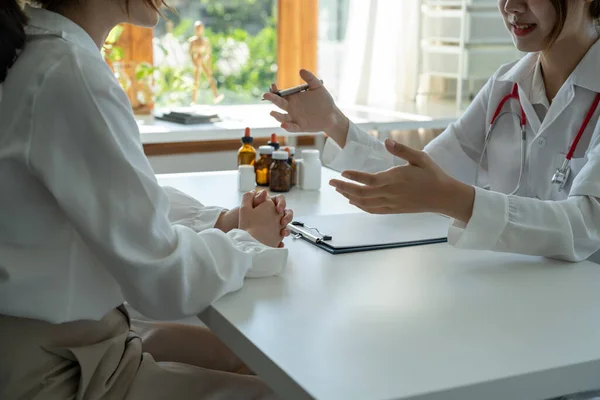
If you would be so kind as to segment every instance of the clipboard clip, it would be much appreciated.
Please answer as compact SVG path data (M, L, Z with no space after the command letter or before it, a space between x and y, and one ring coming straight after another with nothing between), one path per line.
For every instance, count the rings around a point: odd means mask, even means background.
M332 236L323 234L316 228L310 227L299 221L294 221L288 226L290 230L296 239L304 238L309 240L314 243L320 243L332 240ZM318 236L312 233L311 231L317 232Z

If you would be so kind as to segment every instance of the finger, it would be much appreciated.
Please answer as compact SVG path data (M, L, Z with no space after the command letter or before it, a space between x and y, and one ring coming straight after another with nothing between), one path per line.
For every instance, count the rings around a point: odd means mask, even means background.
M291 233L289 229L282 229L280 235L281 233L281 236L285 238L286 237L288 237Z
M387 171L380 172L376 173L369 173L357 171L348 170L343 172L342 176L347 179L364 184L365 185L373 187L380 187L388 184L393 182L393 178L392 174Z
M270 91L271 93L275 93L279 91L278 87L277 87L276 83L272 83L270 87Z
M334 179L330 181L330 185L334 187L337 191L341 193L345 193L362 198L371 198L382 197L385 193L384 187L374 187L362 185L355 184L351 182L347 182Z
M284 248L285 246L285 245L282 241L278 246L278 248Z
M253 209L253 204L255 196L255 192L248 192L243 195L241 204L241 208L244 209Z
M293 211L291 210L286 210L286 211L281 221L281 226L286 226L292 222L294 215Z
M266 190L261 190L261 191L257 193L254 197L253 202L253 207L256 207L263 203L264 203L268 196L268 194Z
M421 167L426 167L430 161L429 156L425 152L417 150L405 145L398 143L390 138L385 140L385 146L389 153L404 160L413 165Z
M364 211L371 214L398 214L398 212L396 211L392 211L392 209L388 207L372 208L363 207L353 204L355 206L363 211Z
M281 124L281 127L289 132L302 132L302 131L299 125L295 123L291 122L285 122Z
M376 198L362 198L354 196L350 194L338 192L349 200L352 205L369 208L374 208L389 207L390 203L388 199L380 197Z
M263 99L271 102L277 106L278 107L286 111L288 111L289 106L288 102L285 98L273 93L266 93L263 95Z
M283 214L286 210L285 211L286 205L286 201L285 196L281 195L279 195L275 197L274 196L273 200L276 206L277 210L280 214Z
M303 80L309 85L309 89L315 89L319 88L323 86L322 82L311 72L305 69L301 69L300 71L300 75Z
M283 124L283 123L288 122L292 122L292 117L290 117L290 114L285 114L275 111L271 111L270 113L271 117L275 118L275 119Z

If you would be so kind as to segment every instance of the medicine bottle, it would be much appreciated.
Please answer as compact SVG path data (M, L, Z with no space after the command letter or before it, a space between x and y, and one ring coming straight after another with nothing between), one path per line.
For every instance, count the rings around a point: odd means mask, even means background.
M252 136L250 134L250 128L245 128L245 135L241 138L242 146L238 152L238 166L243 165L254 165L256 158L256 149L252 146L253 140Z
M260 186L269 186L269 174L270 168L272 161L273 147L267 145L259 146L259 158L254 165L255 169L256 179L256 184Z
M300 188L306 190L320 190L321 186L321 175L322 165L320 159L320 154L319 150L302 150L302 162L300 166L299 183Z
M268 145L273 147L275 151L279 150L280 146L280 144L281 143L277 142L277 137L275 133L273 133L272 135L271 133L270 141L267 143Z
M238 168L238 191L243 192L249 192L255 189L255 175L254 166L250 165L239 165Z
M297 182L297 164L295 158L295 147L291 146L289 147L284 148L288 153L289 154L288 159L288 163L292 168L292 186L295 186Z
M272 192L287 192L291 190L292 184L292 169L288 162L288 153L285 151L275 151L273 154L273 162L271 165L270 170L269 187Z

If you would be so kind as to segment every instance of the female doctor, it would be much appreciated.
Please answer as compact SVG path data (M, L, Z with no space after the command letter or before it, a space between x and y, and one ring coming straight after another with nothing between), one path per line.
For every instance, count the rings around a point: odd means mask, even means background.
M244 195L241 207L230 210L205 206L181 192L159 186L142 148L138 129L130 103L99 52L110 30L122 21L150 27L156 24L161 0L37 0L41 8L27 7L25 14L16 0L3 0L0 14L0 262L0 399L33 399L265 399L274 397L272 391L206 329L174 324L147 322L141 332L122 306L125 300L144 315L158 319L175 319L198 314L218 298L243 286L244 278L275 275L286 265L287 253L280 245L292 216L282 198L267 199L266 193Z
M518 50L529 53L520 60L501 67L490 79L460 119L449 127L421 152L387 139L383 144L359 129L336 107L330 95L312 73L302 70L301 77L310 85L308 91L283 98L275 95L276 86L263 96L288 113L271 113L289 131L325 131L329 136L323 156L325 162L351 181L332 180L331 184L354 205L367 212L377 214L431 212L441 213L453 218L449 233L449 243L461 248L499 251L543 256L573 261L585 260L600 249L600 77L600 45L597 21L600 16L600 0L499 0L499 10Z

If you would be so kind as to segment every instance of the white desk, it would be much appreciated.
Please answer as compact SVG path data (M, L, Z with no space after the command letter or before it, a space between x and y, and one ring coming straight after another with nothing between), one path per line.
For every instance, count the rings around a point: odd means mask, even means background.
M269 112L277 108L269 103L259 105L229 106L214 106L215 111L220 115L222 121L213 123L190 125L184 125L166 122L147 117L138 117L138 123L143 144L239 139L246 127L250 127L255 138L266 138L275 133L280 136L292 137L306 135L308 133L290 133L280 128L279 123L270 116ZM431 129L443 129L458 118L457 110L450 105L433 103L421 105L407 104L402 111L390 111L358 106L351 106L341 107L344 111L357 125L366 130L376 129L381 131L400 130L409 130L422 128Z
M299 240L289 239L290 260L287 270L279 277L247 281L243 289L218 301L199 317L285 399L362 400L416 399L421 400L533 400L600 387L600 266L588 262L572 264L532 257L457 250L445 244L334 256ZM159 182L179 188L210 204L235 205L240 195L236 192L235 172L161 176ZM321 192L292 192L288 202L301 214L345 213L354 211L326 185Z

